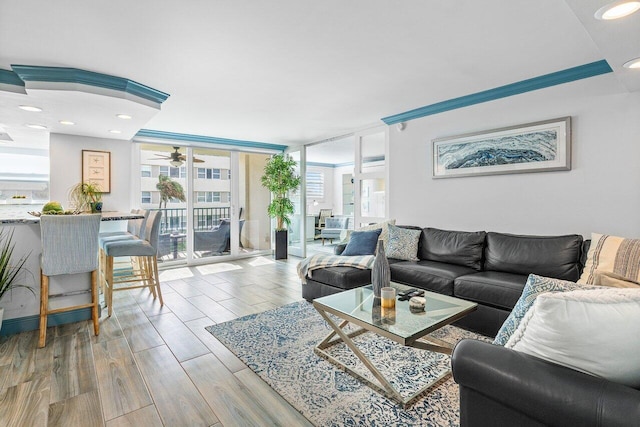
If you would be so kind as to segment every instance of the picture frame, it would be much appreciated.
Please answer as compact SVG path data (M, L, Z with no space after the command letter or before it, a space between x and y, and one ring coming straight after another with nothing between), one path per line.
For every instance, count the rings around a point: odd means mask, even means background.
M82 182L86 183L90 182L99 186L102 193L110 193L110 189L111 183L110 179L111 175L110 171L111 163L111 153L108 151L82 150Z
M571 170L571 117L553 119L514 126L436 139L432 140L432 154L433 178L446 178L533 172Z

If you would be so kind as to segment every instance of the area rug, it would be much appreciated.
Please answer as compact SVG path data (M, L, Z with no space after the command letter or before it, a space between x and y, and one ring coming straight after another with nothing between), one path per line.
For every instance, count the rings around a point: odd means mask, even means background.
M287 401L316 426L455 426L459 425L458 385L449 376L437 383L406 410L396 403L373 390L333 364L314 353L313 348L332 330L308 302L298 302L269 311L251 315L206 328ZM365 333L354 339L358 346L376 365L403 396L407 396L451 366L449 356L402 346L372 333ZM371 374L343 343L331 347L331 354L362 375L372 378ZM463 338L472 338L487 341L491 339L451 326L446 326L431 335L452 344Z

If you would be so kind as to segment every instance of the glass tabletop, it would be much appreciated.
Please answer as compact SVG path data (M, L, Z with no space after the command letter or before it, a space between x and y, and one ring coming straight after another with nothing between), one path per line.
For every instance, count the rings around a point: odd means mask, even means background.
M417 338L454 321L475 309L478 304L433 292L425 291L424 297L426 301L425 311L419 312L414 312L410 310L408 301L400 301L396 299L396 309L388 309L380 307L380 299L374 297L371 285L362 287L315 299L314 304L324 309L348 320L353 320L365 327L369 325L387 332L403 339ZM392 282L390 286L394 287L398 291L409 289L411 287Z

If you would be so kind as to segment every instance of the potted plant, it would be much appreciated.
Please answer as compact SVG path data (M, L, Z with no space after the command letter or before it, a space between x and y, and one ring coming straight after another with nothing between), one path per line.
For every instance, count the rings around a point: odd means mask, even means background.
M0 302L6 293L15 288L23 287L27 289L35 295L34 291L30 287L23 284L18 284L19 274L23 270L26 262L29 254L24 255L15 261L13 255L15 244L13 241L13 231L8 231L0 227ZM4 308L0 306L0 328L1 330L3 316L4 312Z
M87 212L89 211L93 213L101 212L102 208L102 192L99 185L91 182L86 182L82 183L79 183L72 187L69 193L69 201L75 210Z
M272 200L268 207L268 215L272 218L276 218L276 244L275 259L287 259L287 228L290 224L290 217L294 212L294 206L291 200L288 196L290 192L295 192L300 185L301 179L295 172L296 162L290 156L283 154L277 154L270 158L264 168L264 174L261 178L261 184L273 194Z

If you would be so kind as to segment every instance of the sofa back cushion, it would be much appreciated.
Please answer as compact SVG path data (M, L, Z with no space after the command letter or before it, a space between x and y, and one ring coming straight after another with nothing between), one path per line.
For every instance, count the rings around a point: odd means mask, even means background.
M435 261L464 266L480 271L482 266L483 247L486 233L484 231L474 232L451 231L432 228L426 228L422 231L419 254L419 257L424 260Z
M521 274L533 274L565 280L576 281L580 276L581 267L580 258L582 250L583 238L579 235L553 236L526 236L489 232L486 237L485 258L484 270L500 271Z

